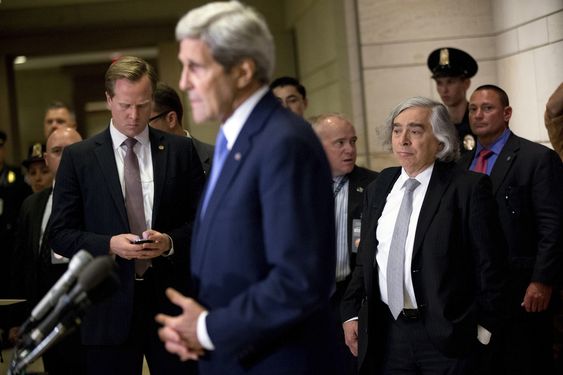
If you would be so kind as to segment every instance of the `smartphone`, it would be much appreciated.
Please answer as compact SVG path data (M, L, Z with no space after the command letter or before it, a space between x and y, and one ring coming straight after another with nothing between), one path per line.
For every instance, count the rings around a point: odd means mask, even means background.
M136 244L153 243L154 243L154 240L146 239L138 239L136 240L135 240L131 243Z

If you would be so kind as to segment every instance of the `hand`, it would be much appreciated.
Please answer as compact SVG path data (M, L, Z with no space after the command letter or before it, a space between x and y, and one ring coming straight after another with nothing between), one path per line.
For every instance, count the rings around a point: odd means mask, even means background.
M541 312L546 310L549 304L552 292L553 287L542 283L536 282L531 282L528 287L525 294L524 299L521 305L528 312Z
M165 344L166 349L170 352L179 356L182 361L190 359L195 361L204 354L204 349L197 339L197 320L199 315L206 310L192 298L187 298L172 288L166 289L166 294L170 301L178 306L182 308L182 313L175 317L162 314L158 314L154 319L164 326L159 329L159 337Z
M346 344L349 348L352 354L356 357L358 356L358 320L351 320L344 323L343 324L344 335Z
M170 250L171 246L171 241L168 236L159 232L152 230L148 230L142 233L142 238L152 240L155 242L140 244L132 243L140 237L131 233L127 234L122 234L111 237L110 242L110 252L111 252L125 259L150 259L155 258Z

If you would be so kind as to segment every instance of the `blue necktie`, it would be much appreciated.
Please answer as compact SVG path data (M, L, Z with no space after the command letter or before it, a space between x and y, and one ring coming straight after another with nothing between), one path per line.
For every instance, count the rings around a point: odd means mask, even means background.
M204 215L209 201L214 189L216 183L222 169L225 160L228 153L227 144L227 140L224 135L221 127L217 135L212 166L211 173L209 181L204 198L201 213L201 218Z

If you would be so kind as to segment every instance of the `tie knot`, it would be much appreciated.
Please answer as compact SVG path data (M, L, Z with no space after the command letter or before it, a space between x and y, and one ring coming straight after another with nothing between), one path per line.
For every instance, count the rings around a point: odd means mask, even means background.
M491 150L483 148L479 153L479 157L486 159L488 159L494 152Z
M138 141L134 138L129 137L122 143L126 145L128 149L133 149L134 146L137 142Z
M409 178L409 179L405 181L404 185L405 189L407 192L411 192L417 188L420 184L420 182L413 178Z

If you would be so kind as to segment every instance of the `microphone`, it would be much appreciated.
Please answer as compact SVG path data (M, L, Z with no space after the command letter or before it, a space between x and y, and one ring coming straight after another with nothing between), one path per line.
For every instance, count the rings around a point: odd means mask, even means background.
M25 342L25 349L14 356L11 367L13 374L18 374L62 337L81 323L81 318L89 307L111 295L119 287L119 279L115 271L116 265L111 256L102 256L94 259L78 277L76 284L69 294L64 296L54 309L36 329L32 331L31 335Z
M91 298L99 300L106 296L108 291L108 286L113 287L120 282L114 272L116 265L111 256L99 256L90 262L78 276L76 283L71 291L63 296L47 317L31 333L26 346L32 345L36 345L44 338L46 334L52 330L61 319L65 317L68 312L78 307L78 310L84 310L92 303ZM96 290L100 284L102 290ZM107 278L107 282L103 283Z
M85 250L80 250L72 257L67 270L49 291L34 308L30 316L20 328L19 335L21 336L34 326L36 322L43 318L48 312L77 279L78 275L93 258L92 255Z

